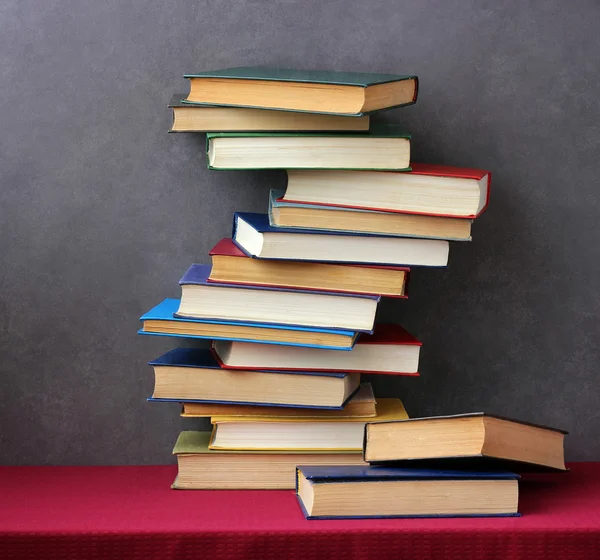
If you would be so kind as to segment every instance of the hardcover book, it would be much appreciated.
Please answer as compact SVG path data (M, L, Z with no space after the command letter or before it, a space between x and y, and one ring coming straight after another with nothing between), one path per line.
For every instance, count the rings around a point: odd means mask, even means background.
M152 400L185 401L198 401L211 403L274 406L291 406L341 409L347 400L358 390L360 382L360 373L314 372L291 372L227 370L220 367L209 349L187 348L175 348L149 363L155 370L155 386Z
M403 173L374 173L370 171L318 170L288 170L288 186L282 201L325 206L344 207L348 208L467 219L473 219L479 216L488 205L491 180L491 172L484 170L437 165L413 163L410 171Z
M297 495L300 506L307 519L380 518L399 517L457 517L518 516L518 475L508 472L481 472L404 469L351 465L347 466L297 466Z
M296 485L296 465L300 463L309 463L313 465L341 465L364 464L361 452L316 451L308 453L291 450L284 452L261 450L246 452L222 450L211 450L207 447L212 433L196 431L182 431L179 436L172 453L177 456L178 474L171 488L183 490L218 489L294 489Z
M394 398L377 399L375 418L356 417L346 418L335 417L321 418L299 418L283 416L279 417L266 416L240 417L214 416L210 419L214 426L209 448L214 449L226 449L253 450L257 449L286 450L294 449L307 451L320 450L340 450L354 451L362 449L365 423L372 421L380 421L409 418L401 401Z
M392 267L369 265L353 265L324 263L301 261L282 261L251 258L228 237L218 242L209 253L212 260L212 266L208 282L248 285L271 286L283 288L348 293L357 293L402 298L406 297L409 275L409 269L405 267Z
M256 67L238 67L185 75L190 81L190 92L186 99L187 103L204 103L319 113L329 113L355 116L381 109L412 104L416 102L418 91L418 80L417 76L385 74Z
M297 348L286 346L272 346L267 350L262 346L250 343L213 340L212 349L221 365L226 368L235 369L260 369L326 371L356 371L364 373L403 375L418 375L418 365L421 343L412 335L399 325L378 324L373 335L361 335L353 349L348 352L307 348Z
M296 325L283 325L261 324L242 322L179 318L174 316L180 305L180 299L167 298L141 317L142 327L137 334L197 339L226 340L255 343L260 345L267 344L313 347L327 349L348 351L352 348L357 338L357 332L331 329L312 328Z
M470 241L472 220L391 212L296 202L289 202L284 199L285 190L271 189L268 214L271 227L294 229L303 229L386 236L410 237L430 239L443 239L451 241Z
M206 149L209 169L344 169L389 170L400 171L410 169L410 135L402 131L397 127L390 125L371 128L368 132L357 133L347 132L306 132L302 133L282 132L267 133L251 132L232 132L208 133Z
M405 467L476 469L492 470L497 469L509 469L518 472L556 470L565 472L564 453L564 438L567 432L561 430L477 412L477 413L411 419L410 421L390 422L368 425L365 432L365 461L374 464L392 464Z
M314 114L221 106L192 104L181 101L186 94L174 94L168 106L173 111L173 123L170 132L259 131L365 131L369 129L369 116L349 117L333 115Z
M291 260L396 266L427 266L442 267L448 264L449 242L444 240L405 238L394 236L377 236L361 234L343 233L337 231L325 232L317 230L274 228L269 223L268 214L244 213L235 213L232 237L235 243L245 252L254 258Z
M370 383L361 383L359 390L348 400L342 409L314 409L290 407L230 404L222 404L191 402L184 402L181 417L241 416L291 417L304 418L355 417L376 417L376 401Z
M257 323L287 324L370 332L373 327L379 296L357 294L284 289L268 286L263 286L215 283L208 282L211 267L207 265L193 264L180 280L182 291L181 303L176 315L182 317L242 321Z

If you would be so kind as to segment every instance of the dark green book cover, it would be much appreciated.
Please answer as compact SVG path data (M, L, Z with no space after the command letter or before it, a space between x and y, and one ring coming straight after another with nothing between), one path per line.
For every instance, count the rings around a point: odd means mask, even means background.
M411 135L402 130L400 126L389 124L379 124L371 127L370 131L364 132L257 132L207 132L206 139L207 167L210 169L227 170L238 170L243 168L214 167L210 164L210 144L212 139L219 138L265 137L316 137L361 138L394 138L410 140ZM314 167L311 169L336 169L359 170L379 170L408 171L412 168L408 166L400 169L396 168L385 169L381 168L372 169L361 167L327 167L323 168L319 167ZM263 167L249 167L246 169L260 169ZM292 169L295 167L286 166L285 169Z
M414 91L411 99L400 103L394 103L388 106L371 109L364 108L358 111L332 110L323 111L304 108L276 106L265 100L265 104L254 105L241 103L216 103L219 105L255 108L284 111L335 114L342 116L363 116L378 111L410 105L416 102L418 94L418 76L410 75L379 73L330 71L322 70L303 70L283 68L255 67L237 67L183 75L189 80L207 78L234 80L265 81L295 83L318 84L334 86L345 86L364 89L379 85L408 81L414 81ZM201 100L194 100L182 99L182 103L200 105L206 104Z
M184 78L216 78L235 79L280 81L354 86L359 87L365 87L404 80L417 79L415 75L402 75L379 73L346 72L315 70L302 70L279 68L257 67L237 67L235 68L223 69L192 74L185 74Z
M207 140L218 137L324 137L328 136L333 137L353 137L390 138L401 138L410 139L411 135L403 130L398 125L388 124L378 124L372 126L369 131L361 132L317 131L319 132L211 132L207 133Z
M238 450L209 450L209 444L211 436L211 431L182 431L177 440L172 453L175 455L182 454L248 454L248 451ZM340 450L315 450L308 452L304 450L296 450L292 449L283 451L277 450L260 449L251 452L252 454L269 455L293 454L294 455L322 455L353 454L353 452Z
M189 108L191 104L185 101L186 94L180 93L181 94L173 94L167 106L169 108L180 108L184 107ZM201 107L210 107L215 105L202 104ZM198 104L193 104L196 105Z

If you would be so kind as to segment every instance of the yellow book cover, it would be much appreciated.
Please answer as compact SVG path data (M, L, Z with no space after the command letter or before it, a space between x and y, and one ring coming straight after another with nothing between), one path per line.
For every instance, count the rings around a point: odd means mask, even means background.
M368 422L373 422L397 420L403 420L409 418L400 399L391 398L377 400L377 416L373 417L338 418L296 418L284 417L278 418L253 416L249 417L216 416L211 418L213 429L208 448L212 450L225 449L239 449L248 452L254 452L263 448L253 446L250 441L242 436L243 442L236 444L217 443L217 434L220 424L225 429L224 425L237 423L247 426L251 424L300 424L330 423L363 424L358 429L364 429L364 425ZM273 446L263 446L275 451L285 452L294 450L301 450L305 452L314 452L319 451L338 452L342 451L349 452L362 450L362 434L358 443L356 433L347 444L332 448L324 446L318 447L313 445L312 447L301 444L295 447L285 446L273 442Z
M316 422L373 422L408 419L408 416L401 400L397 398L378 398L376 405L376 416L364 417L336 417L326 418L320 417L309 418L282 416L258 416L254 415L242 416L234 416L220 415L211 417L211 424L237 422L241 423L248 422L293 422L297 423Z

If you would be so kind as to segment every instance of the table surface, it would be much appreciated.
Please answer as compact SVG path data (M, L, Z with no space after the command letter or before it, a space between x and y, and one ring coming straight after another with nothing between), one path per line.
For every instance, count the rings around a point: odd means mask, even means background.
M157 542L172 542L173 537L180 541L177 559L191 557L192 546L203 546L217 557L276 558L288 553L287 544L295 546L293 558L302 558L299 542L311 558L319 558L318 549L334 543L338 549L350 546L346 553L348 558L386 557L385 550L400 554L408 545L425 559L427 550L434 552L470 553L475 558L480 547L481 558L510 557L531 547L544 548L544 552L559 557L563 547L570 558L586 558L591 546L600 554L600 463L571 463L569 473L526 475L520 483L520 518L440 518L434 519L304 520L293 491L266 490L178 491L169 489L177 471L175 466L71 467L0 467L0 558L11 542L22 553L28 545L44 546L44 539L59 536L63 541L74 540L84 544L86 536L111 540L150 536ZM511 535L509 544L499 545L498 535ZM156 557L171 558L156 545ZM492 546L501 556L492 556L486 546ZM270 544L277 545L279 554L269 550ZM261 542L259 554L251 547ZM361 551L361 543L368 547Z

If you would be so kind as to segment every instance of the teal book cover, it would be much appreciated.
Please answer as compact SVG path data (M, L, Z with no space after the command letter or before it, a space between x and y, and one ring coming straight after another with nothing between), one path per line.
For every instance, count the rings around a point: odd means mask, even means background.
M398 125L386 123L379 123L371 126L369 130L364 132L355 132L341 133L338 131L296 132L211 132L207 133L207 140L222 137L226 138L245 137L303 137L307 138L312 137L339 137L348 138L352 137L361 138L394 138L411 140L411 135Z
M259 67L238 67L232 68L185 74L184 77L190 80L190 94L182 102L190 104L210 104L286 111L331 114L353 117L363 116L376 111L415 104L418 94L418 77L413 75L360 72L349 72Z
M229 340L264 344L285 345L301 347L317 348L350 351L358 337L358 332L324 328L310 327L295 325L283 325L267 323L257 323L177 317L175 316L180 304L180 299L167 298L139 318L143 325L142 329L138 330L138 334L144 335L194 339L215 340ZM317 339L321 338L321 335L336 335L346 340L343 344L317 344L288 341L284 342L260 338L233 336L221 336L214 332L207 334L193 334L185 333L184 325L196 323L211 326L225 325L243 327L251 327L276 331L284 331L306 333L315 333ZM154 330L146 326L146 321L150 324L156 321L167 322L173 325L172 331L168 332Z
M389 124L373 125L368 132L209 132L206 136L207 167L211 169L224 170L255 169L326 169L349 170L410 171L410 143L411 135L397 125ZM303 139L296 143L288 139ZM326 152L327 158L322 158ZM355 140L361 140L360 144Z
M380 73L348 72L321 70L309 70L261 67L238 67L208 71L184 75L185 78L215 78L249 80L294 82L355 86L364 88L369 86L406 80L417 79L416 75L407 75Z

